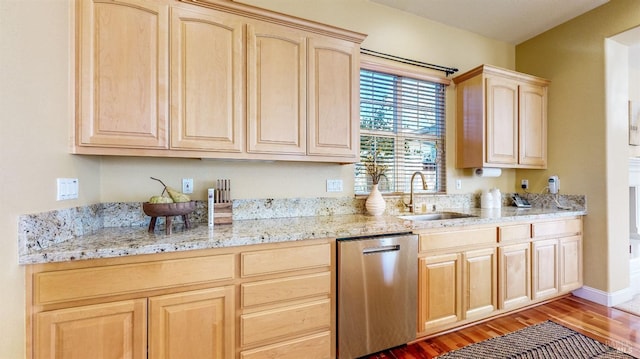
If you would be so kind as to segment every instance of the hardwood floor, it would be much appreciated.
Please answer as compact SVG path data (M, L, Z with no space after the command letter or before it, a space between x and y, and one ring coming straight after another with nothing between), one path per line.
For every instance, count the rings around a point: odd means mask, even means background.
M631 314L617 309L605 307L574 296L567 296L551 302L500 317L489 321L408 345L399 347L366 357L368 359L430 359L449 351L474 343L505 334L538 323L548 320L552 320L556 322L635 357L640 357L640 317Z

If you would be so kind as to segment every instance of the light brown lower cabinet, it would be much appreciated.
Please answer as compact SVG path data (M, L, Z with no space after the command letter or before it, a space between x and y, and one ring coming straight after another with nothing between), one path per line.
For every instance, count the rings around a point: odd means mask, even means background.
M497 309L496 274L497 267L496 246L496 226L489 227L447 228L424 232L420 236L419 242L418 305L418 337L445 329L454 327L464 322L489 315Z
M219 287L154 297L149 298L149 358L233 358L234 352L234 286Z
M271 358L293 358L328 359L336 357L335 239L312 240L116 258L33 265L27 267L27 358L183 358L187 357L248 359ZM582 217L561 219L493 225L453 227L426 230L420 233L418 259L418 339L558 296L582 286Z
M331 238L295 242L193 251L29 266L27 270L28 290L27 312L28 324L28 358L174 358L214 358L218 359L297 358L329 359L335 357L335 242Z
M419 299L418 309L419 321L419 331L426 331L431 328L435 328L458 322L462 319L461 306L462 292L461 279L461 259L459 254L455 253L435 255L419 259L419 273L418 275L420 283L418 295Z
M561 238L559 241L559 283L560 291L564 292L576 289L581 287L583 279L582 275L583 271L582 254L582 236L571 236L569 237Z
M141 359L147 357L146 348L147 339L146 310L147 304L145 299L134 299L93 305L81 306L43 312L35 314L34 341L34 358L112 358Z
M558 251L558 239L549 239L547 240L535 241L531 243L532 249L532 291L533 299L541 299L555 296L559 291Z
M463 325L511 311L565 294L582 286L582 217L510 223L504 225L453 227L425 230L420 233L418 291L418 338L429 336Z
M530 243L518 243L520 244L507 245L498 248L500 261L499 278L499 305L500 309L514 309L529 304L531 300L531 274Z
M490 315L497 310L498 306L497 301L497 252L496 248L485 248L475 250L465 251L462 256L463 272L462 280L463 284L463 313L465 319L483 318Z

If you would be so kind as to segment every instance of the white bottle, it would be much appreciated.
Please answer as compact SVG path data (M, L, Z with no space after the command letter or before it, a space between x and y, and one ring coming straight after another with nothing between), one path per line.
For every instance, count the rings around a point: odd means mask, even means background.
M501 208L502 204L502 196L500 190L497 188L493 188L495 189L491 190L493 202L493 208Z
M493 197L492 193L488 190L486 190L482 193L481 198L481 208L486 209L494 208L493 207Z

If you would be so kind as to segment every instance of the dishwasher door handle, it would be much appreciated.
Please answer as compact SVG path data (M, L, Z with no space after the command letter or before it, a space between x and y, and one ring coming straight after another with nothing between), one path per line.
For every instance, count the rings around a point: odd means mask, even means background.
M361 252L365 255L371 254L375 254L387 252L399 251L400 250L400 246L401 245L398 244L394 245L390 245L375 247L364 248Z

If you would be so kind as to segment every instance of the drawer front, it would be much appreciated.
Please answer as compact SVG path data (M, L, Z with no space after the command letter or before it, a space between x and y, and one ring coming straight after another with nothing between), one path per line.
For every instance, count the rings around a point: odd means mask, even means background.
M36 304L47 304L134 292L215 281L234 279L234 255L228 255L188 258L130 264L37 273L34 277L34 300Z
M495 244L497 241L497 232L495 227L489 227L489 228L462 230L457 230L449 232L425 233L420 235L420 251L444 249L485 244Z
M519 240L531 240L531 224L527 223L525 224L519 224L515 225L503 226L499 227L498 232L498 240L499 242Z
M241 289L242 307L248 307L281 302L321 295L329 295L331 287L331 272L323 272L315 274L306 275L242 284Z
M331 322L331 305L329 299L324 299L311 302L248 314L241 315L241 343L243 347L249 345L258 343L278 338L283 338L315 330L329 330Z
M241 272L242 277L246 277L286 272L327 266L331 266L331 248L329 243L323 244L267 250L248 252L241 253Z
M532 236L536 238L540 237L565 235L569 236L583 233L582 232L582 219L578 218L563 220L544 222L537 223L533 223L532 228Z
M251 350L241 352L240 359L262 359L267 358L290 359L297 359L301 358L310 359L324 359L331 358L331 333L328 331L321 333L275 344L274 345L266 346Z

